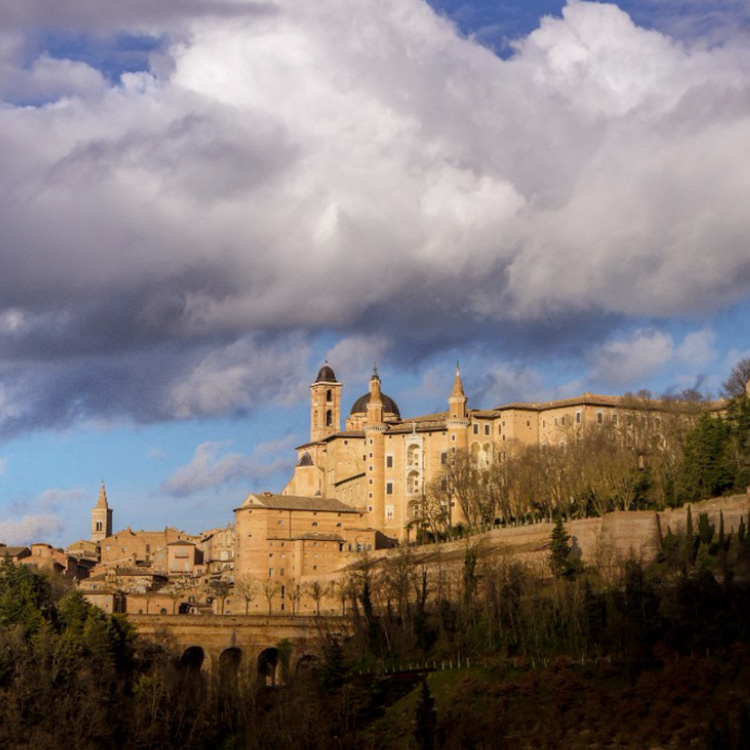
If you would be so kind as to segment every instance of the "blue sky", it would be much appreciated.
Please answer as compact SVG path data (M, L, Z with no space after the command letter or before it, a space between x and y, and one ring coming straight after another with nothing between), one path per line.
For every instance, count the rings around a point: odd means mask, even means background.
M89 511L104 479L117 527L205 529L226 524L249 491L282 489L294 462L293 448L309 435L308 386L326 357L343 383L346 406L364 391L374 362L405 416L444 408L459 359L472 406L644 389L660 394L695 387L715 396L735 361L750 354L750 156L750 13L745 2L645 0L614 5L602 3L318 0L153 2L125 0L114 9L93 0L64 5L47 0L13 0L0 8L0 534L0 541L68 543L89 534Z

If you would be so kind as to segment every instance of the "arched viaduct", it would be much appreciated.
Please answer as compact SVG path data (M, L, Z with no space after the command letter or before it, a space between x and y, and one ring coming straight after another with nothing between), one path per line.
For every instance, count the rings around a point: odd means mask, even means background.
M341 616L269 615L129 615L128 619L136 628L139 636L165 641L179 654L183 665L210 674L217 674L225 668L235 670L241 667L255 672L259 679L267 684L275 684L283 679L284 666L292 674L315 664L322 658L325 639L344 637L349 632L351 620Z

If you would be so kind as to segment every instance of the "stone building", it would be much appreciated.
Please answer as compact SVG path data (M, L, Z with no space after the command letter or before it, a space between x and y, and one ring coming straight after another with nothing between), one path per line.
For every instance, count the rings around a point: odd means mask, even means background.
M245 578L278 580L282 586L292 580L298 583L305 579L321 576L340 568L356 553L375 549L376 532L364 524L366 514L335 499L276 495L270 493L250 494L240 507L235 510L235 530L237 541L235 564L235 581Z
M203 562L208 573L215 574L230 575L234 568L235 548L235 534L233 525L229 524L225 527L213 529L202 532L200 536L200 546L203 551Z
M511 403L491 409L469 409L458 366L451 391L446 394L446 410L432 414L404 418L397 403L382 391L380 377L375 369L367 392L354 401L342 429L342 385L326 362L311 386L311 421L310 440L297 448L297 462L293 476L281 494L334 499L361 512L363 526L377 530L392 539L406 540L419 503L431 481L439 480L443 469L456 451L467 451L480 466L524 446L564 446L591 430L614 426L635 430L641 425L657 423L674 404L644 398L605 396L586 393L579 397L540 403ZM453 523L464 521L454 501L450 510Z
M158 574L167 574L170 568L169 545L176 542L187 542L196 547L201 538L168 526L161 531L140 530L134 531L129 528L108 536L100 542L101 554L100 566L104 570L115 568L136 567L146 568ZM199 564L198 558L193 555L191 565Z

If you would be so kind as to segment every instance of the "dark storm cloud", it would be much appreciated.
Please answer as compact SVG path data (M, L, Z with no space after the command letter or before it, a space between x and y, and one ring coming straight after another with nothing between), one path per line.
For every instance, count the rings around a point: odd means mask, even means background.
M116 3L103 3L96 0L76 0L64 3L57 3L46 0L8 0L0 6L0 28L7 30L21 30L25 32L55 28L78 32L85 31L104 33L116 32L124 28L144 27L154 25L172 28L188 20L204 16L219 17L232 17L273 13L275 4L240 0L189 0L154 2L147 0L121 0Z
M93 31L159 34L162 42L149 70L126 73L116 85L84 62L44 57L24 59L16 44L19 30L32 26L46 2L0 9L7 51L0 58L0 189L0 421L6 433L97 418L148 421L243 413L264 399L294 400L305 392L306 357L320 332L337 332L344 361L361 357L363 341L411 365L443 349L492 350L521 364L531 356L586 358L598 379L613 382L620 374L590 352L598 344L620 362L638 345L648 349L652 366L678 356L682 344L651 328L617 338L622 321L711 314L723 304L744 299L750 291L747 143L750 138L750 52L731 38L711 48L683 44L639 27L613 6L571 1L562 18L548 18L504 60L461 36L421 2L288 1L272 8L252 3L124 4L109 18L99 4L50 5L50 24ZM500 370L476 390L490 399L509 376ZM44 106L16 106L19 92L33 94Z

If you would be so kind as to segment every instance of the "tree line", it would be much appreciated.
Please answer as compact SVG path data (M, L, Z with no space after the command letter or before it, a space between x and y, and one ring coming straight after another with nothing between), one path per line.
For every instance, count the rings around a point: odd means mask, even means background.
M617 423L587 425L582 432L572 425L563 446L525 446L510 444L501 452L481 460L467 451L452 452L439 477L427 485L416 505L411 525L419 541L432 541L454 538L499 526L553 519L557 514L567 518L595 517L614 510L661 509L734 492L744 492L750 481L750 400L744 389L728 389L736 373L727 382L726 408L720 411L694 390L655 399L647 392L626 396L619 407ZM737 366L743 376L745 362L750 375L750 359ZM459 508L464 521L454 522Z

